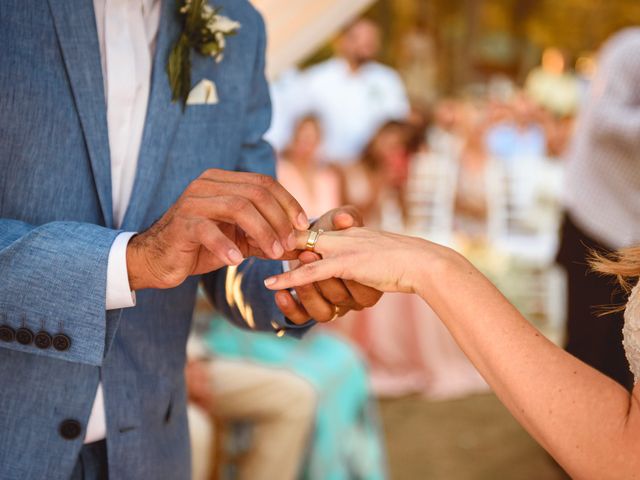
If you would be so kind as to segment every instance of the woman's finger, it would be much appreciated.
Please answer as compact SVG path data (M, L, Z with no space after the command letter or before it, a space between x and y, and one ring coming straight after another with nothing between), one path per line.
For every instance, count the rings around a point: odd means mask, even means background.
M264 282L265 286L272 290L280 290L307 285L320 281L335 277L341 277L343 265L339 259L334 258L330 258L302 266L297 269L282 274L267 278Z
M327 322L333 320L336 315L336 308L334 303L327 297L323 293L318 287L319 284L311 284L298 287L295 290L300 303L313 319L321 323ZM311 252L304 252L298 257L301 265L314 263L322 259L320 256Z
M318 237L313 251L318 254L323 255L331 254L340 244L344 242L344 239L340 238L345 233L335 232L329 232L322 232ZM312 231L306 230L304 231L296 231L296 250L306 250L306 246Z
M316 284L323 296L333 304L359 310L370 307L376 304L382 295L380 291L351 280L342 280L334 278L319 282ZM311 252L304 252L298 257L303 264L311 263L320 259L318 254ZM330 234L333 233L337 236L344 237L344 233L327 232ZM346 237L341 239L344 240L350 241ZM349 237L353 242L355 237Z
M314 284L321 294L330 304L341 308L341 312L345 312L352 309L361 309L362 307L357 304L346 285L342 280L335 278L331 278ZM321 260L320 255L310 252L303 252L299 257L301 264L309 264Z

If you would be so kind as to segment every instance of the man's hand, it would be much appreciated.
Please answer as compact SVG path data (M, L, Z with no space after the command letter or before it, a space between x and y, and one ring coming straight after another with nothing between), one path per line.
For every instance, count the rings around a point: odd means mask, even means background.
M131 290L150 288L170 288L180 285L188 276L210 272L227 265L239 265L246 256L258 256L274 259L281 259L284 253L295 249L294 229L303 229L309 226L307 216L300 205L276 180L264 175L234 172L213 169L205 172L190 184L174 205L166 212L162 218L146 231L133 237L127 248L127 265Z
M288 319L297 324L304 324L312 318L320 322L329 322L337 316L341 316L352 310L360 310L375 305L383 294L379 291L352 281L343 281L336 278L300 287L295 289L299 302L295 300L289 291L281 291L276 293L276 302L279 308ZM351 206L347 206L332 210L321 217L313 226L314 230L321 229L325 231L344 230L354 226L363 226L363 220L357 209ZM305 264L319 260L320 256L311 252L302 252L299 257L300 263Z

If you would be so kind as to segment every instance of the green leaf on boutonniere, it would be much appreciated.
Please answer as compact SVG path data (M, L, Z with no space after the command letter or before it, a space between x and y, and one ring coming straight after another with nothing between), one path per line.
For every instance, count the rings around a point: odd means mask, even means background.
M184 107L189 94L191 83L191 68L190 47L188 39L186 35L182 34L170 54L167 69L170 84L172 92L172 101L176 101L182 99Z
M193 50L205 56L211 57L218 63L222 61L226 43L225 37L235 35L241 24L219 14L220 10L209 6L206 0L177 0L178 13L181 17L183 30L178 40L171 51L167 65L167 71L172 92L172 102L182 100L184 110L190 92L191 84L191 55Z

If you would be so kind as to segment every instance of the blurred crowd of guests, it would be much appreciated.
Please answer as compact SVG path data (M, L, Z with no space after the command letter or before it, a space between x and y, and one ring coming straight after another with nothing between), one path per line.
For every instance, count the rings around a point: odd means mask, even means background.
M380 46L380 33L375 23L362 18L347 27L337 42L335 56L306 70L286 72L272 87L274 122L268 137L278 154L278 178L312 217L344 203L360 207L369 226L402 231L446 241L463 250L471 242L522 261L530 278L541 278L543 292L534 301L543 304L553 294L550 274L559 245L561 226L565 237L561 261L569 271L569 343L571 352L589 356L588 361L626 385L631 377L620 372L621 352L599 352L597 343L620 346L620 342L600 337L619 335L618 324L595 333L575 327L577 316L591 316L576 279L586 271L573 268L587 253L566 245L583 241L604 248L619 248L577 219L585 202L563 207L564 184L576 190L575 181L563 182L567 157L577 180L592 181L590 196L599 187L586 171L609 155L606 151L589 165L591 143L599 122L593 118L603 107L601 94L590 88L595 69L594 58L582 58L577 71L571 71L561 50L545 50L540 67L532 70L522 88L499 76L472 94L438 99L428 92L417 99L407 91L403 76L414 86L421 65L408 59L409 71L402 74L376 61ZM313 478L317 479L386 478L384 446L371 396L421 393L431 398L446 398L486 390L485 384L428 308L403 295L386 295L376 308L318 329L299 342L242 332L219 321L202 336L205 354L188 366L193 401L225 423L253 423L253 438L235 464L235 478ZM424 211L440 208L447 219L434 232ZM428 56L431 46L412 31L406 44ZM625 194L638 193L638 163L636 154ZM607 98L614 105L625 102L613 88ZM592 119L579 122L573 145L575 118L583 112ZM264 398L272 398L267 412L253 410L265 406ZM623 210L624 198L608 205ZM236 385L234 392L221 391L223 385ZM434 72L427 68L423 74L433 81ZM265 462L279 470L274 477ZM433 176L436 189L425 187ZM623 107L610 115L626 115ZM564 287L554 295L566 295L566 282ZM609 69L622 68L609 60ZM615 192L620 179L610 185ZM639 233L636 226L629 238Z
M311 213L331 204L347 203L357 205L364 213L370 226L386 226L382 221L383 210L390 208L391 216L400 214L402 228L410 220L406 192L413 160L426 154L439 156L458 164L458 214L482 218L487 212L483 202L485 169L494 160L510 166L522 158L561 159L570 137L574 117L581 100L584 78L568 72L563 54L557 48L545 51L541 66L531 72L522 90L501 76L488 83L482 94L438 99L429 104L422 98L414 99L404 86L403 77L415 78L415 65L404 76L375 60L380 46L380 36L377 26L368 20L360 20L349 27L336 44L336 57L302 71L292 70L284 74L273 86L274 119L268 138L280 154L280 181L301 199Z

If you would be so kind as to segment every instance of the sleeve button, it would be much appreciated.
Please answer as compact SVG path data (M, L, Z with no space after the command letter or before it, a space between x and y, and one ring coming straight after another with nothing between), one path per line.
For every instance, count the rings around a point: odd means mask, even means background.
M2 325L1 327L0 325L0 341L7 342L13 342L15 339L15 334L16 336L14 329L6 325Z
M47 331L41 331L36 334L34 341L35 346L40 349L48 349L52 344L52 337Z
M27 328L23 327L17 330L16 335L16 339L20 344L25 345L29 345L33 342L34 336L33 332Z
M67 335L63 334L58 334L53 337L52 342L53 346L56 350L61 352L69 350L71 344L71 340Z

